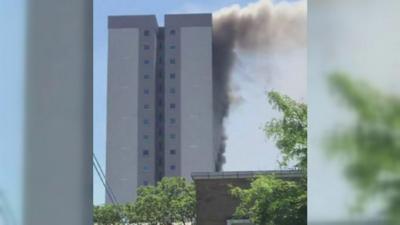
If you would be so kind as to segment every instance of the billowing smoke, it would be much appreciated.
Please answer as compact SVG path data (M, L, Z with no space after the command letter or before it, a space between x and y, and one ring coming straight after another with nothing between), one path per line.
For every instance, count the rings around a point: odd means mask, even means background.
M301 46L306 46L307 39L306 18L307 14L306 9L306 1L301 1L294 3L284 3L274 4L269 0L261 0L242 8L238 5L234 5L220 10L213 14L213 68L215 129L217 156L218 161L216 167L217 171L221 171L225 160L224 154L225 150L225 142L226 138L223 126L224 119L228 116L229 108L236 96L230 85L232 70L236 60L236 50L254 52L261 51L266 52L283 51Z

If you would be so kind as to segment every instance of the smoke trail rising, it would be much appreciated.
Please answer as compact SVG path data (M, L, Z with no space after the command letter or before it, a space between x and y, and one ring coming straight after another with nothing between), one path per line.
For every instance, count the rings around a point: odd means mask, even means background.
M228 116L229 108L232 102L233 90L230 86L231 74L236 59L235 50L254 52L270 52L283 51L306 46L307 39L306 34L306 18L307 14L306 9L306 1L301 1L294 3L280 3L275 5L269 0L261 0L255 3L251 4L241 8L239 5L233 5L213 13L213 71L214 93L214 101L215 129L217 156L217 162L216 167L218 171L221 170L225 160L224 156L225 148L225 132L223 126L224 119Z

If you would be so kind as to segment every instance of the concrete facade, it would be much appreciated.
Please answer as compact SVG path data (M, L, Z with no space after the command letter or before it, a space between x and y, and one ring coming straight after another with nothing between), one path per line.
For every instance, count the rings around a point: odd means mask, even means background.
M107 154L106 173L107 181L119 203L130 202L136 200L136 188L142 185L153 185L166 176L182 176L190 180L192 172L197 171L211 172L215 170L215 153L213 137L212 60L212 31L211 14L193 14L189 15L165 15L165 27L158 27L155 16L109 16L109 26L107 124ZM106 196L106 202L111 204L111 200Z
M237 206L239 205L239 201L231 195L230 191L231 187L249 188L252 180L258 175L271 175L273 174L279 178L291 180L297 180L301 175L301 173L297 171L260 171L254 172L225 172L203 173L192 173L192 177L194 181L196 190L196 210L197 218L196 225L225 225L229 222L234 225L236 220L233 220L233 215ZM242 221L237 221L240 223L247 224Z

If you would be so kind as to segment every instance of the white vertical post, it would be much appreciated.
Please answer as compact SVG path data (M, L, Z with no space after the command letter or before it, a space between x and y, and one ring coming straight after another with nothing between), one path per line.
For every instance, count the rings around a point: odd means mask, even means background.
M28 225L87 225L92 224L92 0L27 0L28 25L27 33L26 101L25 173L24 222Z

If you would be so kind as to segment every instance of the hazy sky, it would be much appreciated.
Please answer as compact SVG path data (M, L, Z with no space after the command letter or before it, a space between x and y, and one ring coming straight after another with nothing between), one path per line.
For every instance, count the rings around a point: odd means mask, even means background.
M25 18L24 14L25 4L23 0L16 0L14 1L0 1L0 30L8 30L0 35L0 131L0 201L3 200L1 194L5 197L16 220L20 221L21 212L22 188L22 183L23 129L23 92L24 70L23 66L24 58L24 38ZM2 212L0 212L0 224L2 224Z
M309 0L308 35L309 46L308 51L308 83L309 123L308 144L309 148L308 157L308 199L309 203L308 218L312 220L321 220L326 219L331 220L355 218L367 219L375 216L379 210L378 202L374 200L369 210L363 214L355 216L349 213L355 195L349 183L343 177L343 163L336 160L330 160L325 151L324 142L327 136L333 129L345 126L352 121L347 110L340 106L338 99L333 97L327 85L327 76L334 71L345 71L358 79L364 79L382 91L400 94L399 84L400 80L400 59L398 55L400 51L400 33L398 29L400 22L400 2L396 0L387 0L383 5L381 1L368 0L338 1L334 0Z
M266 139L262 129L263 124L274 116L279 115L267 104L266 92L272 89L283 92L299 100L305 100L306 92L306 47L284 52L277 52L273 54L260 53L238 52L239 59L234 68L232 86L243 99L240 104L233 105L226 121L226 132L228 136L226 154L226 163L223 168L225 171L248 170L261 170L278 169L277 161L279 157L278 152L272 142ZM164 25L163 16L168 13L184 13L213 12L233 4L239 4L243 7L254 1L244 0L194 0L190 1L176 0L163 1L155 0L96 0L94 7L94 151L104 167L105 161L106 123L106 90L107 64L107 16L116 15L156 14L159 25ZM94 181L94 204L104 203L104 189L96 175Z

